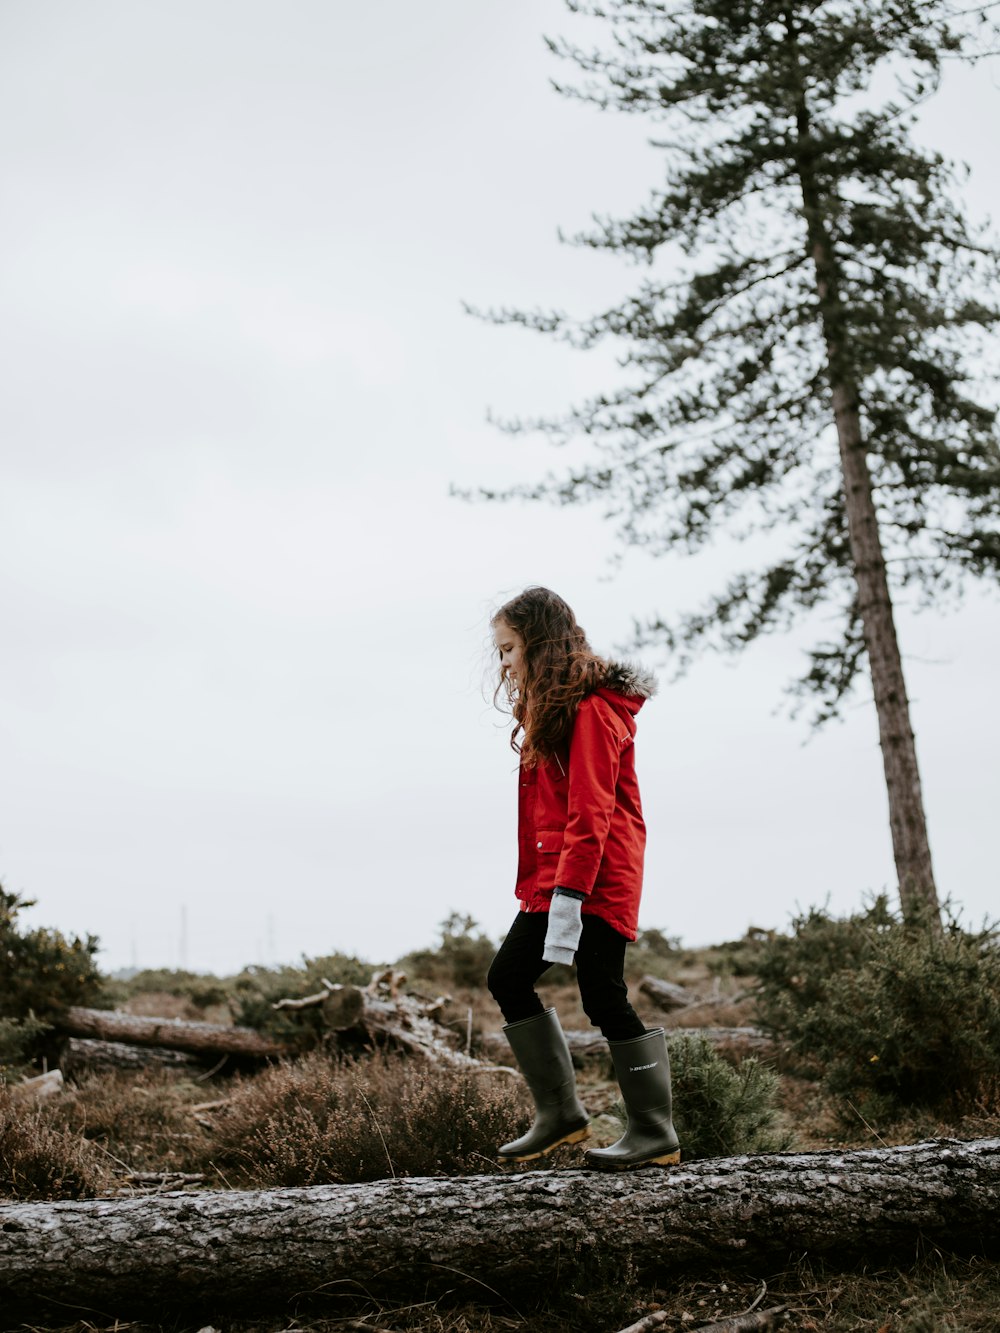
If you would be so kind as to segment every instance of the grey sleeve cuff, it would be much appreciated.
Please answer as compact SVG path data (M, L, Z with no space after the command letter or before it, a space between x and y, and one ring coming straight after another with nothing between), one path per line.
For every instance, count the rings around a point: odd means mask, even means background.
M582 930L581 906L582 894L556 892L553 896L548 916L548 925L543 950L543 961L571 964L578 946Z

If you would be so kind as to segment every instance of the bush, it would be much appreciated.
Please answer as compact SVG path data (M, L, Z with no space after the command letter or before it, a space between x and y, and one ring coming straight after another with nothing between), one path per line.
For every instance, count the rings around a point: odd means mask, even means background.
M17 917L22 910L34 906L34 902L6 892L0 886L0 1018L26 1019L30 1014L43 1021L72 1005L91 1005L101 997L102 979L94 961L99 942L94 936L67 939L58 931L40 927L22 934L18 929Z
M840 921L814 909L794 922L794 936L773 939L760 963L759 1019L799 1057L802 1068L819 1076L828 1091L872 1115L892 1119L915 1109L962 1111L996 1101L1000 1086L1000 950L995 929L967 933L948 913L943 933L906 923L880 898L864 912Z
M115 977L107 985L108 996L117 1004L121 1004L137 996L147 994L167 994L183 999L198 1012L230 1001L232 990L231 983L210 974L201 974L179 969L157 968L138 971L127 977Z
M704 1037L691 1035L669 1038L675 1128L679 1136L684 1160L785 1150L789 1139L776 1128L778 1076L753 1056L734 1069Z
M757 1002L758 1020L771 1031L798 1046L799 1028L802 1018L824 1004L831 978L840 974L856 972L877 956L884 940L894 927L895 919L884 896L879 896L865 911L844 919L834 919L824 909L810 908L806 914L792 919L792 935L776 935L764 942L756 962L756 973L760 986Z
M774 936L772 932L752 926L741 939L726 942L713 948L705 962L710 972L721 976L756 977L760 958L768 940Z
M206 1150L207 1161L227 1183L261 1187L375 1180L391 1176L464 1174L481 1170L485 1159L493 1161L497 1147L525 1117L521 1090L488 1074L426 1066L410 1058L381 1054L356 1062L337 1061L315 1052L297 1061L277 1065L238 1085L229 1105L218 1114L218 1125Z
M0 1087L0 1197L24 1201L61 1198L74 1199L94 1196L108 1185L109 1173L94 1147L68 1128L54 1125L46 1107L14 1104L9 1094Z
M0 1085L28 1074L31 1068L31 1055L42 1037L50 1030L49 1026L30 1015L23 1019L0 1018Z
M398 966L411 975L433 983L438 986L455 987L484 987L487 973L498 946L486 936L471 916L453 912L440 925L440 942L436 948L414 951L400 960Z

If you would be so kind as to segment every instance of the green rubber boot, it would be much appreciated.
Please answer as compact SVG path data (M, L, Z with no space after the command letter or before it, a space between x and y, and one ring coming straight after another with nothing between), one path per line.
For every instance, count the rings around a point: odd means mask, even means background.
M585 1155L588 1165L607 1170L621 1170L647 1165L673 1165L680 1161L679 1141L673 1126L669 1060L664 1030L660 1027L638 1037L618 1042L609 1042L617 1079L628 1114L626 1133L608 1148L587 1150Z
M502 1146L497 1152L501 1160L519 1162L534 1160L562 1144L579 1142L589 1134L587 1113L577 1098L575 1076L567 1043L554 1008L548 1008L542 1014L507 1025L503 1029L535 1102L536 1114L533 1124L525 1135Z

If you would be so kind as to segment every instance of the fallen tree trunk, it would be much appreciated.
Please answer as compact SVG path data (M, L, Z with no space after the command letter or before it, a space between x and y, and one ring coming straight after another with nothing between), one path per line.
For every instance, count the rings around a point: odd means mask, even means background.
M68 1059L78 1067L90 1059L103 1067L136 1068L152 1060L162 1064L183 1063L182 1057L170 1058L173 1051L213 1061L226 1055L243 1058L262 1059L294 1054L292 1048L249 1028L125 1014L121 1012L71 1007L59 1018L59 1031L70 1036ZM295 1011L319 1006L326 1028L339 1037L343 1046L388 1044L436 1062L463 1068L482 1068L481 1063L457 1048L460 1037L438 1021L447 998L428 1002L379 984L378 976L369 988L330 984L325 992L302 999L280 1001L273 1007ZM145 1060L140 1052L129 1054L129 1046L163 1053Z
M287 1054L286 1048L276 1041L250 1028L132 1015L116 1011L107 1011L71 1006L57 1019L60 1031L70 1036L143 1046L162 1047L216 1058L225 1054L263 1059Z
M759 1029L750 1027L738 1028L705 1027L701 1028L667 1028L668 1042L678 1036L704 1037L724 1055L736 1063L752 1054L760 1058L771 1058L776 1054L774 1042ZM610 1059L608 1043L598 1031L568 1030L566 1036L573 1062L578 1066L592 1059ZM503 1033L489 1033L480 1035L478 1044L481 1051L490 1058L511 1060L510 1049Z
M76 1078L83 1074L121 1070L132 1072L143 1069L164 1068L179 1069L196 1073L205 1072L207 1059L215 1060L215 1056L201 1057L188 1052L153 1046L138 1046L116 1041L108 1041L86 1038L68 1038L63 1044L58 1059L59 1067L67 1078Z
M1000 1138L968 1142L941 1140L887 1149L715 1159L667 1172L654 1168L616 1175L580 1170L378 1181L369 1184L0 1206L0 1306L9 1322L42 1316L46 1298L61 1317L85 1306L110 1320L198 1307L202 1312L284 1311L292 1299L323 1296L326 1310L337 1294L365 1293L370 1299L422 1299L439 1292L502 1293L514 1301L583 1278L598 1262L607 1281L618 1262L655 1278L700 1267L782 1262L804 1256L912 1255L921 1242L967 1252L994 1254L1000 1244Z
M481 1062L458 1049L459 1038L455 1032L438 1021L449 999L443 996L430 1001L398 991L405 977L401 972L377 973L366 989L355 985L326 983L326 991L300 999L278 1001L273 1007L277 1009L299 1010L318 1006L325 1027L342 1038L342 1043L389 1044L432 1061L463 1068L482 1068Z

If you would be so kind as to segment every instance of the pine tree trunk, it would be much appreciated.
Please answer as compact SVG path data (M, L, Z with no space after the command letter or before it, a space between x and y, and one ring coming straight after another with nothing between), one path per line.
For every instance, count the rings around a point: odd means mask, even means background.
M832 392L843 476L850 547L859 596L859 606L874 693L887 790L893 850L904 917L940 931L940 912L933 871L916 752L902 665L856 398L848 384L835 381Z
M842 469L850 554L858 591L858 606L871 673L888 798L890 827L903 918L941 932L940 911L932 864L910 713L859 410L859 398L848 351L837 261L826 226L822 195L818 186L810 119L804 88L799 87L796 110L798 144L796 158L810 253L815 270L820 320L827 350L827 366ZM796 43L797 34L790 16L786 19L791 42Z

